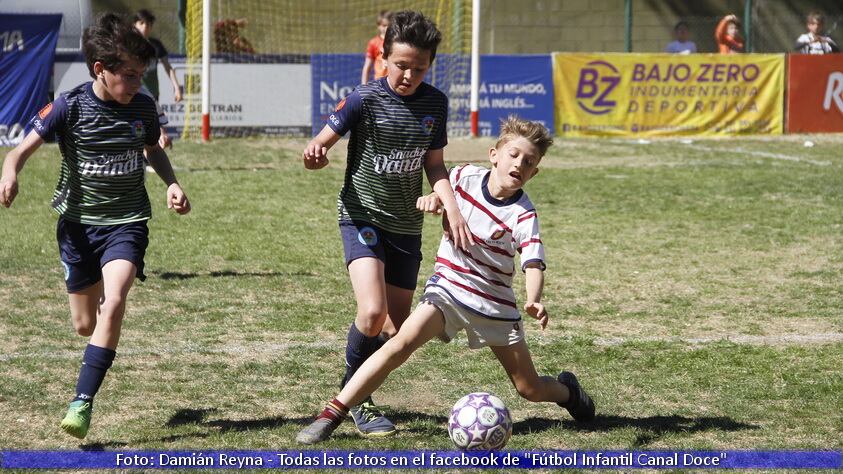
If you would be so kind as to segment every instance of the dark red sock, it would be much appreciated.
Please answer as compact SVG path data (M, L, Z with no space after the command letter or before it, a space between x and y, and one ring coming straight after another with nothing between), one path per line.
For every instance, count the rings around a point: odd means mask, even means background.
M326 418L336 422L341 422L348 414L349 409L343 404L335 398L327 404L322 412L317 417L317 419L322 418Z

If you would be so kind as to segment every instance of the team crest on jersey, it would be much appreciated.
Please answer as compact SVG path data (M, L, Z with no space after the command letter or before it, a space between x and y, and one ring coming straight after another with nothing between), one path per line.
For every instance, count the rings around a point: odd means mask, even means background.
M369 227L365 227L360 229L358 235L358 241L361 243L370 247L377 245L378 241L378 236L376 232L373 228Z
M335 109L335 112L337 112L341 110L344 106L346 102L346 98L343 98L337 105Z
M430 135L432 133L435 123L435 119L431 116L425 116L421 121L421 126L422 130L426 135Z
M52 102L45 106L38 112L38 116L43 120L44 119L48 116L51 111L53 106Z
M143 121L139 120L135 120L137 121L132 122L132 133L134 137L140 137L144 136L144 128Z
M490 237L490 240L496 241L501 239L505 234L507 230L501 229L499 229L493 233Z

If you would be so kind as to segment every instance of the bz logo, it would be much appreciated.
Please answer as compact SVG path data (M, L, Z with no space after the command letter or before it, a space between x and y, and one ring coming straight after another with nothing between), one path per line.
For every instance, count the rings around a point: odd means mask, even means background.
M600 115L608 113L617 105L616 101L606 99L620 82L620 76L618 70L608 62L602 61L592 61L581 69L576 96L579 106L589 114Z

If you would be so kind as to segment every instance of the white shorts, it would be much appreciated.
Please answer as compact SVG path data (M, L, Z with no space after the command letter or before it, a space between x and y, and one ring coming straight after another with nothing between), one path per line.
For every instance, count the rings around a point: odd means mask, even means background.
M434 305L443 313L445 321L444 333L438 336L444 342L450 342L461 329L465 329L468 340L468 344L471 349L477 349L487 346L508 346L524 340L525 336L520 319L511 321L491 319L480 316L471 310L455 302L445 290L436 286L428 286L421 300L422 304L426 302Z

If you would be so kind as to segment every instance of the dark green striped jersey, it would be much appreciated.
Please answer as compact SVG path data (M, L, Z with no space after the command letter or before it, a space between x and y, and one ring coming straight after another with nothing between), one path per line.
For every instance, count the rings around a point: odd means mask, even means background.
M421 83L414 94L404 97L396 94L383 78L358 87L336 107L336 111L329 116L328 124L339 136L351 131L348 147L348 161L344 184L338 199L339 220L353 219L370 223L389 231L402 234L421 235L424 214L416 209L416 200L422 193L425 154L430 150L442 149L447 143L446 128L447 98L441 91L426 83Z
M61 171L52 202L53 209L70 221L93 225L112 225L149 219L151 215L151 207L144 184L144 145L156 144L161 131L153 98L137 93L127 105L120 104L115 101L103 101L95 95L90 82L81 85L62 95L42 109L30 122L32 129L46 141L57 141L62 155Z

